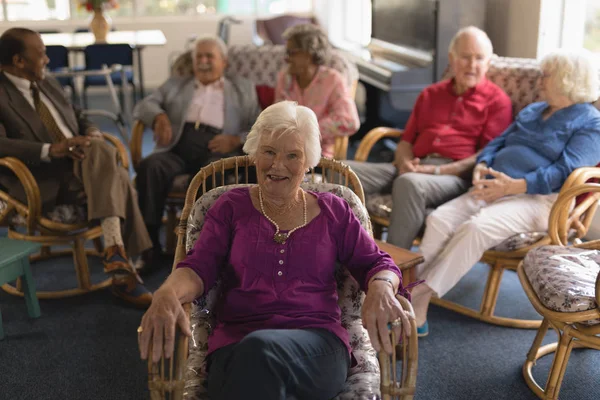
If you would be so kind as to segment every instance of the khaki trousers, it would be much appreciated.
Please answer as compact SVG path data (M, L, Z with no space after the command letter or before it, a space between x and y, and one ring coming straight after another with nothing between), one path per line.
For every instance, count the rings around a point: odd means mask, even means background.
M128 171L118 163L117 149L102 139L93 138L90 147L85 149L86 157L81 161L75 161L73 171L76 182L71 183L78 184L85 194L87 205L88 220L100 220L107 217L118 216L123 222L123 239L125 247L129 256L138 255L145 250L153 247L138 206L137 195L129 178ZM73 185L68 188L72 191Z

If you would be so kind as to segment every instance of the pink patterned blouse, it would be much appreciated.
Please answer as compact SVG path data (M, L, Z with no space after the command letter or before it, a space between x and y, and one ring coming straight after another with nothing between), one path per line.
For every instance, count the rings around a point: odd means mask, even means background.
M322 138L321 142L322 148L322 155L326 157L333 157L335 136L350 136L358 130L360 123L356 106L348 88L344 85L344 80L339 72L329 67L319 66L316 74L308 87L301 89L294 78L287 73L286 68L279 72L275 92L275 101L289 100L310 108L314 111L318 119Z

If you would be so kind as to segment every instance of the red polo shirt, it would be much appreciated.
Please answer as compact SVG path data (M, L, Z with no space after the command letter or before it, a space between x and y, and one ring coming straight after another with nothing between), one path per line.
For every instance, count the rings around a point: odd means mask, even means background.
M486 79L459 96L454 93L452 78L434 84L426 88L419 96L404 131L402 139L412 144L414 156L421 158L434 153L455 160L464 159L474 154L506 129L512 121L513 114L511 101L507 94L498 86Z

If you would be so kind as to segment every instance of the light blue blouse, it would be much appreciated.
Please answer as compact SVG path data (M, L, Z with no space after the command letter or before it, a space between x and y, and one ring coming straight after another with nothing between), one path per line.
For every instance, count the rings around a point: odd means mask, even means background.
M592 105L588 103L575 104L557 111L544 121L542 117L543 112L549 105L545 102L534 103L523 109L504 133L493 140L483 149L476 162L484 162L496 170L502 172L515 179L526 179L528 194L547 194L558 192L571 172L577 168L595 166L600 162L600 112Z

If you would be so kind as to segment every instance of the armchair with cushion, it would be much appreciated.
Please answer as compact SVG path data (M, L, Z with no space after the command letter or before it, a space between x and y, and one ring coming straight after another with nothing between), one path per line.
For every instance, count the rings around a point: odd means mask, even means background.
M98 282L92 282L88 265L87 256L103 257L102 232L100 225L88 222L85 209L71 205L58 205L47 213L43 213L39 187L32 174L24 163L13 157L0 158L0 165L3 169L2 173L12 173L19 179L25 191L27 199L27 203L22 203L12 197L0 187L0 226L8 227L8 238L31 241L43 245L40 254L30 257L32 261L44 260L54 257L72 254L78 286L76 288L42 291L37 292L38 298L61 298L79 295L107 287L111 284L111 278ZM128 169L129 163L127 152L120 140L109 134L104 134L104 138L116 147L123 167ZM23 295L21 282L17 281L16 287L8 284L2 286L4 290L12 294ZM92 239L94 245L94 249L85 248L85 242ZM53 246L62 247L71 245L72 249L52 249Z
M402 371L396 371L396 353L391 357L383 353L379 354L379 359L371 346L367 332L362 326L360 310L364 295L359 289L357 284L342 266L338 272L338 301L342 314L342 323L349 331L354 354L359 364L349 372L345 387L336 399L364 400L378 398L383 394L383 399L412 399L415 391L417 364L417 339L415 322L411 320L411 338L403 337L400 348ZM170 360L163 360L155 364L148 362L149 388L152 399L208 399L205 387L207 340L214 311L222 285L218 283L205 296L184 307L190 315L193 337L189 340L181 335L177 338L175 356ZM248 156L219 160L200 170L189 186L178 230L178 242L173 266L183 259L198 237L203 225L204 215L221 194L246 182L248 177L247 169L251 164ZM305 189L331 192L345 199L365 228L371 233L371 225L365 208L362 188L355 174L346 166L338 161L323 159L319 165L326 173L339 173L338 183L315 183L314 172L303 185ZM235 184L225 185L224 180L218 181L217 174L230 169L235 170ZM399 297L402 307L412 313L412 307L406 299ZM212 182L214 189L206 192L206 181Z
M516 270L519 263L531 249L551 243L547 232L520 232L494 248L486 251L481 261L491 266L479 310L469 308L442 298L433 298L432 303L483 321L504 326L533 329L540 326L541 320L523 320L498 316L494 314L502 276L505 269ZM542 73L537 60L516 58L494 57L486 77L502 88L512 100L514 116L527 105L540 100L539 86ZM581 238L586 234L596 210L600 194L596 193L586 198L580 198L577 205L570 213L570 220L573 226L572 233L572 240ZM367 208L373 222L376 236L380 236L383 228L389 226L392 207L392 194L375 194L366 199ZM402 138L402 130L385 127L378 127L368 132L357 149L355 160L366 161L375 143L385 138ZM578 187L590 179L600 177L600 168L583 168L573 172L562 187L561 194L573 187ZM449 78L451 74L447 73L444 78Z
M259 47L251 45L229 46L228 55L228 67L225 74L245 77L255 83L261 108L264 109L273 103L277 74L285 63L285 46L279 45L267 45ZM173 232L177 223L177 210L182 205L191 175L183 175L176 178L167 199L167 207L166 242L167 252L172 253L175 247L175 237ZM339 71L344 76L353 96L355 95L358 79L358 71L355 65L346 58L341 52L335 51L327 65ZM140 121L135 121L132 130L130 149L134 168L142 161L142 140L145 127ZM171 74L181 76L189 76L193 75L192 66L191 51L188 51L178 57L172 66ZM335 159L344 160L346 156L348 145L348 137L337 137L335 143Z
M587 348L600 350L600 250L600 240L595 240L568 247L563 247L569 243L569 233L572 223L568 210L574 199L589 192L600 193L600 184L584 184L562 192L555 203L550 216L549 233L553 245L539 247L529 252L518 268L518 275L525 291L534 308L544 317L523 366L523 375L528 386L540 399L557 399L569 360L570 354L573 348ZM545 387L540 386L534 378L532 370L538 359L554 352L554 356ZM557 332L559 341L542 346L542 342L551 327Z

